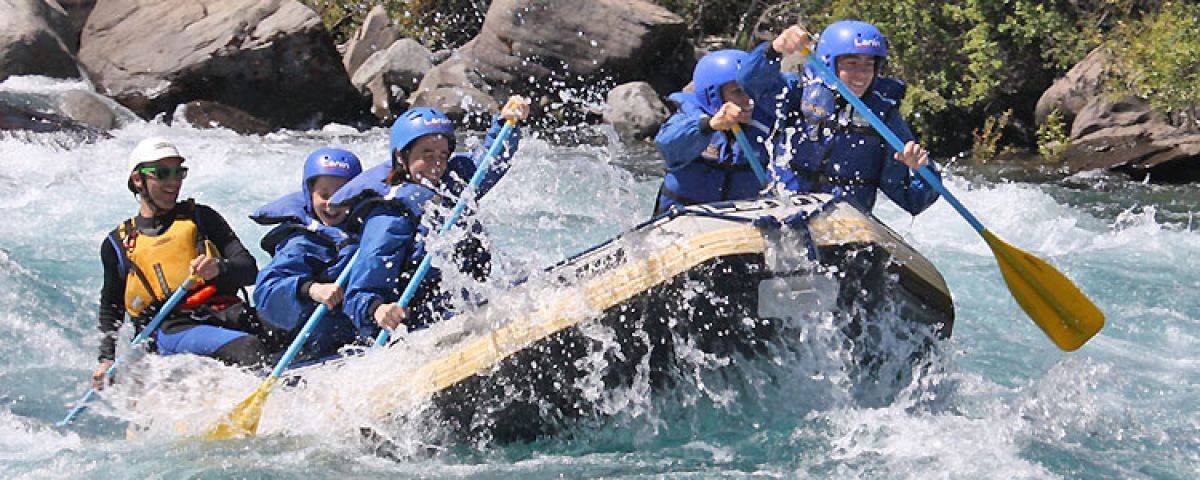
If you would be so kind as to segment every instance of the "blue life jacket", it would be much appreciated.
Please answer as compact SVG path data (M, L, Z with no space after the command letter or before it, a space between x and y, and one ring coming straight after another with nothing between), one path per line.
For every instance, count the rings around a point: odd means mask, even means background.
M259 271L253 296L260 318L268 328L289 342L319 304L299 292L306 282L333 283L352 257L358 246L356 236L338 227L325 225L311 216L307 199L303 192L294 192L261 207L250 218L261 225L276 225L261 241L262 248L273 256L271 262ZM303 358L315 358L335 353L339 347L355 341L355 331L349 320L338 308L327 312L305 342L302 352Z
M314 217L308 207L308 201L303 192L298 191L284 196L261 207L249 216L252 220L261 225L277 225L260 241L260 246L268 253L274 255L276 248L281 241L295 234L313 235L318 240L337 247L358 241L353 235L338 227L325 225Z
M419 240L429 233L428 228L422 221L428 201L448 201L426 186L405 182L390 186L386 181L390 168L390 164L382 164L365 171L338 190L330 201L338 205L352 205L349 225L361 234L366 263L351 273L344 310L358 330L360 337L373 337L378 328L367 315L372 302L395 302L406 286L411 275L425 255L425 243ZM417 328L446 314L448 296L441 292L441 272L436 268L430 268L410 306L409 328ZM490 255L478 239L483 227L477 222L470 222L470 234L465 244L456 245L456 253L460 270L479 278L486 276L490 265ZM474 173L475 165L470 154L458 153L451 157L442 186L452 193L460 195L466 185L452 180L455 176L465 181ZM495 181L489 181L483 186L494 185ZM441 222L426 222L437 225Z
M749 160L730 132L714 131L698 145L692 137L701 134L693 123L683 119L698 119L716 112L707 112L693 92L677 92L668 98L679 105L679 111L664 126L655 141L668 161L656 213L660 213L673 205L689 205L719 201L755 198L763 188L749 164ZM771 127L764 123L772 121L756 108L751 122L743 127L743 132L755 147L755 155L759 162L768 161L767 148L762 144L770 138ZM684 163L681 167L671 168L678 163ZM690 129L686 132L678 130Z
M891 161L892 151L884 139L833 90L820 81L810 80L803 89L800 115L804 118L799 131L781 136L777 153L788 160L787 164L794 176L786 187L795 191L831 193L846 197L868 211L873 207L886 161ZM901 81L889 78L877 78L861 100L881 119L887 119L896 113L907 88Z

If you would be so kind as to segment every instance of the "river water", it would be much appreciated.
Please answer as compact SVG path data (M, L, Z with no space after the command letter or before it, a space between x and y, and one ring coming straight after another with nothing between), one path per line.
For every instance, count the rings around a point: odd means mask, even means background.
M847 381L813 380L836 375L848 365L767 365L751 361L699 372L689 388L658 394L629 389L611 418L585 422L563 434L526 444L446 444L427 449L420 431L391 430L400 452L379 456L359 439L358 425L336 421L354 416L333 411L321 398L354 396L364 378L389 374L396 366L383 363L361 366L345 378L326 378L321 395L277 392L279 414L264 418L264 435L248 440L211 442L158 430L126 440L125 422L144 414L123 407L120 387L67 430L53 427L83 391L97 351L96 301L101 281L98 248L106 232L137 208L125 186L124 159L139 139L158 134L176 141L192 168L183 193L221 211L263 266L269 258L256 245L266 230L246 218L254 208L299 186L300 166L307 152L327 144L349 148L371 166L386 160L387 131L284 132L260 137L140 121L87 144L59 135L0 138L0 388L0 478L326 478L367 477L502 478L671 476L693 478L1200 478L1200 251L1200 187L1144 185L1096 172L1038 182L1012 181L992 168L954 168L946 184L993 232L1059 267L1079 284L1108 316L1106 329L1077 353L1061 353L1022 313L1005 288L988 248L943 201L914 219L881 197L875 213L933 261L945 276L957 304L954 337L887 402L857 402ZM553 263L630 228L648 216L656 187L654 151L617 145L560 147L532 138L524 143L511 172L479 207L499 261L498 284ZM196 359L147 357L133 365L169 379L181 369L200 373L182 380L197 402L227 408L253 390L257 378ZM0 87L52 91L57 87L24 79Z

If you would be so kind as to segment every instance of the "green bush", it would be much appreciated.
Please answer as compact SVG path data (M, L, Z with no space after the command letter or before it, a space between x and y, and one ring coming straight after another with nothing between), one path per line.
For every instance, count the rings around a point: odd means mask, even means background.
M1045 119L1039 127L1037 133L1039 155L1045 160L1053 163L1058 161L1068 145L1070 141L1063 115L1059 110L1055 109L1047 115Z
M300 0L317 12L338 43L345 42L358 30L370 9L377 4L383 5L401 35L417 40L430 49L452 48L464 43L478 33L491 0Z
M1165 3L1160 10L1147 16L1141 21L1124 24L1115 30L1111 44L1116 60L1115 74L1109 77L1105 88L1114 94L1132 93L1148 100L1154 108L1167 113L1189 110L1200 103L1200 5L1188 3Z

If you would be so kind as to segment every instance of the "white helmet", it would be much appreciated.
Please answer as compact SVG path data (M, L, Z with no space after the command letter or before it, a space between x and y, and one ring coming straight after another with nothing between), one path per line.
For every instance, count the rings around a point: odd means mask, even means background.
M128 158L128 172L131 173L137 169L139 165L156 161L167 158L178 158L183 160L184 158L173 143L162 137L151 137L140 141L130 154ZM131 178L127 180L127 186L131 192L137 193Z

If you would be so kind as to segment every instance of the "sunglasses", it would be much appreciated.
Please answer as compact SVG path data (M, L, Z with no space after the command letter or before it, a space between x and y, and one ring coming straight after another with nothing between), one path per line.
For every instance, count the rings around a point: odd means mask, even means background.
M139 173L151 175L158 180L163 181L174 179L183 180L187 177L188 168L183 166L149 166L138 169Z

